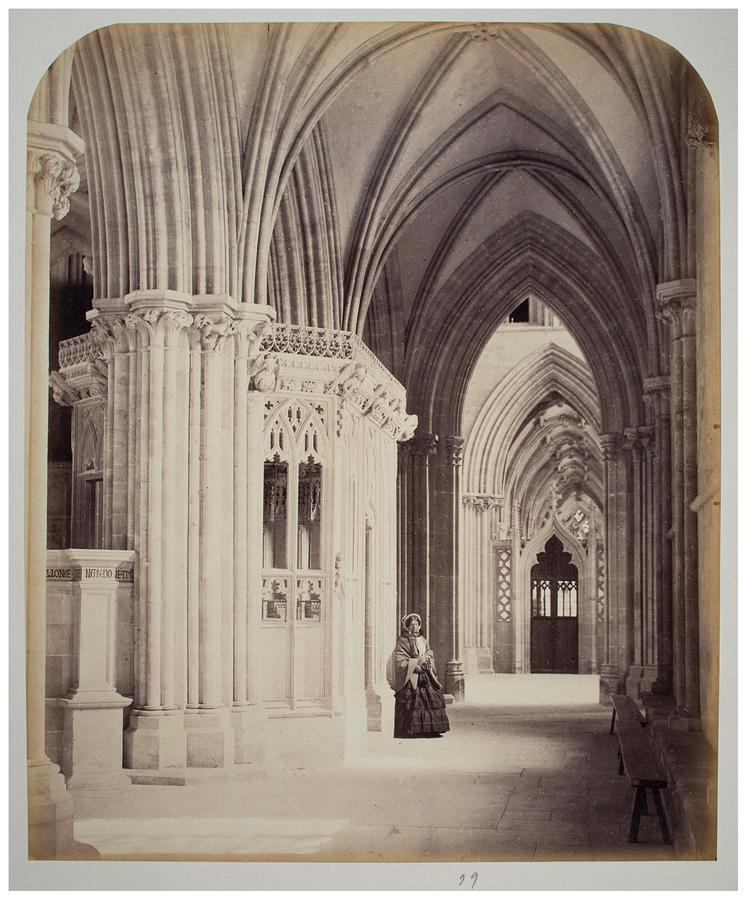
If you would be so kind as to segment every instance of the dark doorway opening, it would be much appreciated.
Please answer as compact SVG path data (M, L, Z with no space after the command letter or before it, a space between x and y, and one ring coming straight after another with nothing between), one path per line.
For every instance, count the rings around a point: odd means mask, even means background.
M578 673L578 569L571 562L571 554L565 551L562 543L554 534L546 543L544 551L537 554L537 562L531 569L531 592L532 608L531 631L531 671L537 673Z

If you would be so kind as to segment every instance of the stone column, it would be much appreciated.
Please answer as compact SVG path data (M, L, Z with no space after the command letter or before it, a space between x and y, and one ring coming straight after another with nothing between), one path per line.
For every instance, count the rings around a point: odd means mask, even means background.
M67 550L64 555L71 569L77 571L79 580L73 586L74 621L74 669L72 691L59 701L64 710L62 768L68 778L68 788L129 785L130 780L123 771L123 711L132 701L115 690L117 601L120 585L131 586L133 551L89 550Z
M600 434L604 471L605 497L605 516L604 539L606 558L606 620L604 624L604 648L601 679L608 692L617 692L626 674L628 665L628 620L629 590L627 554L629 536L627 511L628 495L627 463L623 447L623 435L619 433Z
M639 697L642 691L650 691L657 673L652 669L651 652L651 635L654 622L651 615L653 588L650 561L653 538L652 530L653 512L650 496L651 475L649 450L651 441L651 430L649 426L637 426L625 430L626 448L630 454L632 462L631 495L632 503L631 556L632 615L629 622L631 665L626 681L626 690L629 695Z
M598 572L597 539L597 522L593 509L590 516L590 524L587 542L588 551L588 560L587 564L589 574L587 579L588 589L587 595L590 612L589 629L590 633L589 650L589 672L595 674L598 670L598 640L597 635L598 621Z
M86 314L91 323L91 335L106 366L107 400L103 474L104 546L110 549L124 549L132 546L134 538L128 527L128 508L130 504L129 457L132 452L130 433L136 426L130 417L131 381L131 364L136 334L128 328L124 321L129 309L123 300L96 300L96 308Z
M255 388L250 390L252 364L258 354L261 337L269 327L274 311L267 307L245 304L236 311L237 327L234 363L234 460L232 479L234 497L233 586L234 617L233 720L235 739L235 763L257 763L263 760L266 713L261 703L261 622L264 462L264 394Z
M644 383L644 399L650 408L653 421L653 431L651 451L653 522L653 605L655 624L653 656L657 670L655 682L651 687L655 693L668 694L672 691L673 636L672 623L672 543L670 539L671 511L671 451L670 428L670 396L668 376L659 375L647 378Z
M50 233L51 218L62 219L69 210L69 195L77 189L79 182L76 159L84 150L84 143L66 127L29 121L27 141L26 244L26 330L27 334L26 377L25 557L27 662L27 755L29 856L36 858L49 858L62 853L73 838L72 803L58 766L51 763L45 752L46 564L47 511L46 506L48 412Z
M480 553L478 511L476 495L466 494L461 498L464 508L460 526L460 556L462 563L460 574L460 596L464 605L461 611L462 625L462 652L466 674L476 674L478 670L477 654L480 643L479 631L481 599L478 586L479 558Z
M229 337L237 332L230 298L206 298L194 300L194 322L191 337L193 351L198 345L201 356L199 454L199 514L192 503L192 514L199 515L198 544L199 571L197 589L193 583L188 589L194 602L189 611L188 630L190 646L189 666L196 675L197 696L190 696L190 704L184 719L186 738L186 764L191 767L227 767L234 763L234 734L230 712L233 700L224 690L224 651L225 601L223 583L224 516L232 517L232 510L225 510L223 502L224 478L233 476L233 460L226 457L223 439L223 402L224 348Z
M456 702L464 701L464 669L459 657L461 644L460 633L461 628L459 602L459 562L458 545L459 523L461 511L461 474L465 439L461 436L451 435L446 437L445 446L447 454L446 461L450 476L451 521L444 524L445 528L449 528L451 533L450 562L451 573L450 598L450 619L449 626L451 646L451 658L446 662L445 679L445 690L453 696Z
M175 635L183 630L185 585L183 548L186 542L186 524L178 517L179 495L186 481L183 428L178 421L188 410L188 397L180 394L176 377L177 355L186 345L185 330L192 322L190 297L170 291L140 291L124 298L130 310L124 322L135 333L136 359L136 416L139 426L135 465L135 482L131 487L131 498L137 506L134 543L137 550L135 624L135 704L125 736L125 762L129 768L157 769L185 765L186 751L183 724L183 658L176 655Z
M513 499L510 509L510 530L512 577L512 611L514 654L514 672L518 674L531 672L531 617L528 601L530 586L525 582L524 575L525 568L522 562L522 539L519 500Z
M494 519L503 499L489 494L465 493L462 497L462 519L459 525L461 538L459 548L460 639L461 645L459 652L464 664L466 674L476 674L482 671L492 671L496 637L496 629L493 620L493 611L495 600L494 571L496 565L494 533Z
M397 520L397 536L398 558L397 562L398 598L397 621L401 621L402 617L408 612L410 604L410 591L413 584L413 549L414 532L412 482L415 448L412 440L398 444L397 451L398 455L397 502L398 509Z
M683 279L657 285L657 299L660 317L670 325L671 429L672 436L671 459L673 554L673 675L674 697L681 719L697 721L700 715L697 526L697 516L690 507L697 495L697 378L695 325L696 309L696 285L694 279Z
M413 558L412 569L413 579L410 586L409 599L411 607L407 612L418 612L422 618L424 632L430 637L431 631L431 528L431 461L437 452L438 444L438 435L425 433L417 436L413 440L414 450L412 486L413 514Z

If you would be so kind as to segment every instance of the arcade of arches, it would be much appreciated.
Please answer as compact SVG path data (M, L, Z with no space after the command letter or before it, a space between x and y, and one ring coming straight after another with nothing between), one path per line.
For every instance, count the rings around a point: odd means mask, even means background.
M482 673L560 672L599 675L602 696L623 691L661 711L664 731L693 733L716 751L718 644L718 131L710 99L696 72L674 49L640 32L604 25L409 24L115 25L87 34L53 63L34 94L28 124L29 484L48 481L47 497L28 492L28 742L32 851L48 856L68 838L74 788L129 780L126 773L256 765L269 756L297 768L322 744L328 761L353 758L372 733L391 734L393 706L386 667L402 613L419 611L448 691L459 704Z

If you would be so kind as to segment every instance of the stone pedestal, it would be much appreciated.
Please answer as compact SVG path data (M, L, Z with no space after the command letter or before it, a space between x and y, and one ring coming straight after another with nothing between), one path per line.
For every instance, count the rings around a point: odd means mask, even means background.
M171 715L168 711L151 711L138 709L133 711L130 717L130 725L124 736L124 759L126 768L141 769L158 769L185 766L187 755L183 712L175 709Z
M117 785L129 786L130 780L123 770L123 709L132 702L129 698L116 697L113 692L101 692L99 696L92 696L82 699L80 694L70 699L63 698L59 702L64 709L62 770L69 776L68 787L73 789L101 787L106 788Z
M78 579L73 585L74 621L74 670L72 691L59 702L64 709L62 767L71 787L121 783L128 785L129 781L122 771L123 711L132 701L118 693L114 687L116 660L115 648L117 615L116 611L117 593L122 583L132 584L134 552L127 551L69 550L64 553L70 570L76 572Z
M190 767L213 768L231 767L235 761L235 739L231 711L224 709L200 709L187 712L184 717L184 727L186 739L186 765Z

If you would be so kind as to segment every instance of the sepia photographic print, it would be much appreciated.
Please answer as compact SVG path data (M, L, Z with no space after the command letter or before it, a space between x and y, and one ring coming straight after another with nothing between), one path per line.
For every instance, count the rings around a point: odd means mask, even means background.
M609 863L597 887L676 887L734 876L735 807L723 787L735 784L734 730L724 723L723 624L734 625L734 580L722 578L722 117L706 78L673 42L599 11L517 16L343 16L126 10L93 23L48 12L78 34L35 62L29 95L15 91L25 130L25 334L15 351L25 427L17 477L24 485L24 562L10 612L21 622L14 693L25 700L25 748L11 766L20 796L19 878L50 889L38 862L53 861L59 877L106 878L103 862L145 887L143 863L172 863L170 888L193 863L222 863L237 879L244 863L265 863L306 889L340 863L356 863L345 885L377 884L395 863L401 890L433 885L461 891L504 886L518 863L528 885L546 863L574 864L581 885L590 863ZM736 28L736 12L699 13L723 35ZM25 11L12 27L28 43L40 11ZM683 861L704 867L685 878Z

